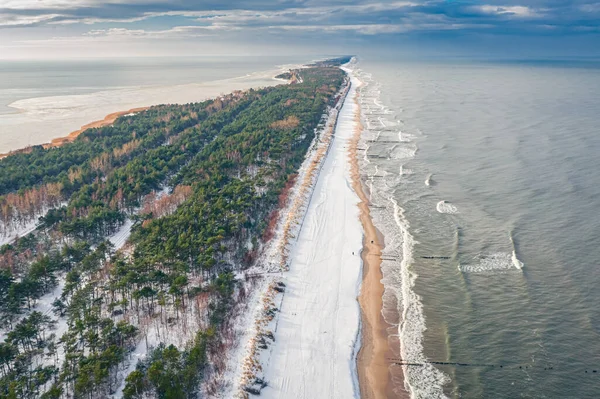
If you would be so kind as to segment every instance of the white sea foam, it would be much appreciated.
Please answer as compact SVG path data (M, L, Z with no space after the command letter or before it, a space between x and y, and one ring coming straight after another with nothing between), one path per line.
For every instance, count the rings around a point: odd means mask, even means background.
M516 252L517 251L513 250L511 258L513 264L515 268L520 270L522 269L524 265L522 261L519 260L516 254Z
M513 249L512 252L511 256L511 260L513 264L516 269L520 270L524 267L524 263L517 257L517 253L515 243L512 232L512 230L509 234L509 238Z
M403 176L413 175L414 173L414 171L413 170L409 168L405 168L404 165L400 165L399 170L398 179L396 179L397 182L401 182L400 181ZM384 171L386 174L387 176L388 172L386 171Z
M426 186L431 186L432 182L432 177L433 175L431 173L427 175L425 182L424 182Z
M414 158L415 154L416 156L417 148L415 147L397 147L390 151L390 158L393 159L397 160L408 159Z
M439 213L448 214L454 214L458 213L458 208L449 202L445 200L441 200L443 201L438 202L436 208L436 209Z
M483 254L478 257L478 263L475 263L463 265L459 264L458 269L463 272L474 273L480 273L500 271L508 271L516 268L520 270L522 267L522 262L519 261L513 253L505 252L495 252L493 253Z
M413 398L444 398L443 386L449 382L449 377L428 362L423 352L424 333L427 327L420 297L414 291L415 282L418 276L411 267L413 257L412 253L415 242L410 232L410 226L404 215L404 211L392 194L413 171L404 167L404 163L415 157L416 147L400 145L390 152L403 154L395 158L400 165L396 173L392 173L393 169L382 167L372 168L366 159L361 164L361 173L366 176L370 191L371 211L374 223L385 237L384 259L382 263L383 281L385 287L384 302L384 310L392 306L394 311L401 313L401 324L397 326L400 343L400 354L402 359L413 362L424 363L423 367L404 367L405 388ZM382 126L381 129L394 124L377 116L363 113L363 126ZM365 83L360 92L361 97L370 96L374 93L369 87L375 83L363 73L360 77ZM360 142L372 139L369 133L364 131ZM398 138L403 142L407 141L407 136L398 131ZM380 101L374 98L372 103L376 104ZM382 135L379 130L376 140ZM377 172L377 178L373 175L373 171Z
M401 142L410 142L411 140L409 139L410 135L404 134L400 129L398 132L398 140Z

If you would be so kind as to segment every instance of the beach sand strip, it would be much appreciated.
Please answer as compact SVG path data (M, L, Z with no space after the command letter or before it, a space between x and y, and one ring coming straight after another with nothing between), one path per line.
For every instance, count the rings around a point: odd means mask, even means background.
M363 130L359 110L356 116L356 128L351 142L349 154L353 187L359 198L360 220L364 230L364 245L362 253L363 269L363 277L359 300L361 311L361 348L358 354L357 369L362 399L409 398L409 394L401 388L403 392L397 392L399 388L394 386L390 372L391 360L395 356L390 348L388 332L394 327L386 322L382 314L384 287L381 281L383 277L381 270L381 254L384 246L383 239L375 227L370 216L369 201L362 187L357 154L357 148ZM395 368L395 381L401 369ZM354 100L358 106L358 90Z

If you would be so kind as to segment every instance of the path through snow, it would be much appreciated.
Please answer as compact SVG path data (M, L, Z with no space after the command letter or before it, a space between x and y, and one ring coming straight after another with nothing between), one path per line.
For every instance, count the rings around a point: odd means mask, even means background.
M358 199L351 186L350 165L348 159L348 144L354 132L356 106L354 99L357 79L352 77L352 86L340 113L331 148L317 182L298 241L291 255L290 270L284 274L287 287L282 304L270 358L265 366L265 377L269 385L261 393L261 397L272 398L350 398L359 396L355 362L355 356L360 320L359 306L357 301L362 265L360 254L363 236L359 218Z

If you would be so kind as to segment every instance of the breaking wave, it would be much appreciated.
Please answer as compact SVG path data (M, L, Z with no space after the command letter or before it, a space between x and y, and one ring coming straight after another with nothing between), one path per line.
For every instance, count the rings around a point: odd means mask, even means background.
M404 210L395 198L394 191L409 181L414 172L403 165L414 157L418 147L412 142L412 136L396 130L397 121L393 121L393 115L388 115L388 109L381 104L377 83L360 71L356 71L364 84L359 91L364 130L361 139L361 148L366 148L366 140L374 144L368 148L369 154L374 160L369 161L366 153L361 163L361 174L366 178L371 202L371 215L375 225L385 237L381 268L383 273L384 295L384 316L388 322L397 326L400 345L399 351L401 358L425 364L419 368L403 366L405 386L413 398L444 398L443 386L449 382L448 376L427 362L423 347L424 333L427 327L421 297L413 290L418 276L412 269L414 241L408 220L404 217ZM377 156L377 143L380 139L384 143L396 142L394 146ZM396 318L399 312L402 322L398 323Z
M520 270L524 267L524 263L517 257L517 252L514 238L513 237L512 230L509 234L509 238L512 246L513 251L512 249L511 259L513 264L515 268Z
M443 201L438 202L436 208L436 209L439 213L450 214L454 214L458 213L458 210L456 206L445 200L441 200Z
M431 186L432 184L432 175L431 173L427 175L425 182L424 182L426 186Z
M463 272L472 273L480 273L500 271L508 271L516 269L520 270L523 266L523 263L517 259L514 250L512 253L506 252L498 252L480 255L477 263L463 265L459 264L458 269Z

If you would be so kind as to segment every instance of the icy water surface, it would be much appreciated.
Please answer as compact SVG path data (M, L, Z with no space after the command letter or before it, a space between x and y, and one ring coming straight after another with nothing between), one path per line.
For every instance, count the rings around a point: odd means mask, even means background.
M246 56L206 57L181 57L47 61L0 61L0 153L48 142L55 138L65 136L84 125L104 118L107 114L139 107L168 103L183 103L203 101L235 90L278 84L272 77L278 73L281 65L300 64L311 60L306 57L250 57Z

